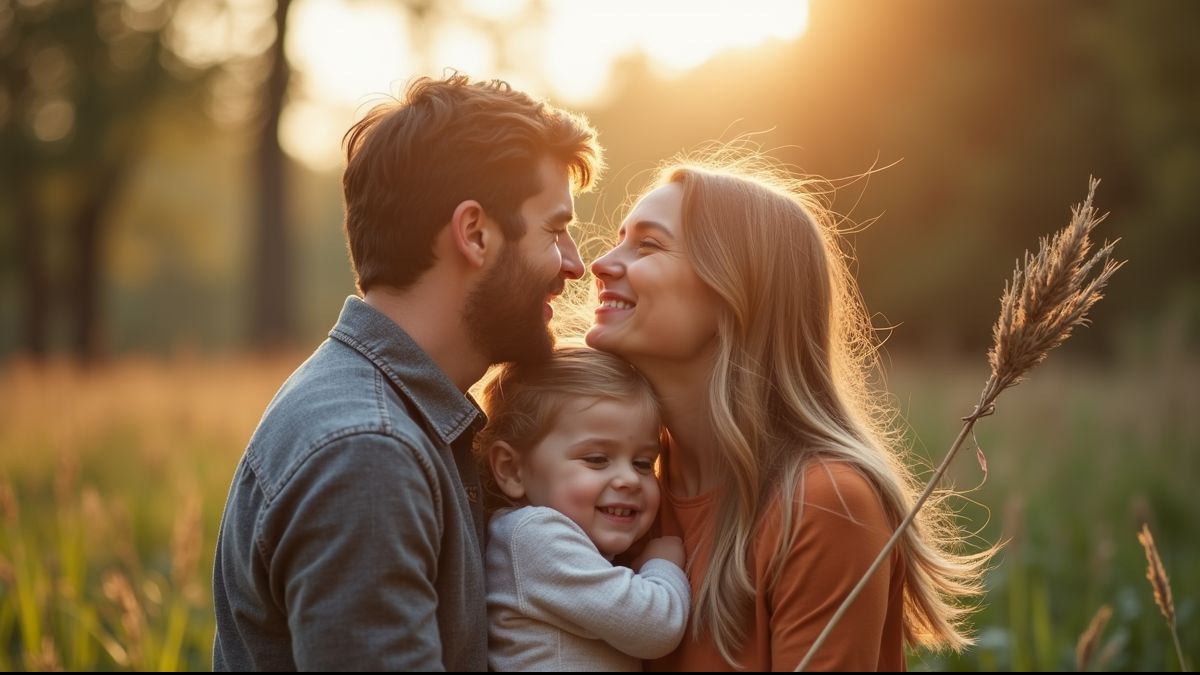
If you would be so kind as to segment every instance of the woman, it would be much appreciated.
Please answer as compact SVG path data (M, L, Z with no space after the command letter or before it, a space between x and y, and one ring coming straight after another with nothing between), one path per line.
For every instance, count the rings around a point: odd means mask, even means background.
M646 665L654 670L793 670L889 538L919 492L885 411L867 385L877 365L866 317L828 215L813 198L777 175L726 166L677 165L664 171L659 184L638 202L621 227L618 244L593 264L601 299L586 342L629 360L649 379L661 401L668 433L663 465L662 534L684 538L693 603L688 637L674 654ZM981 593L980 577L991 551L966 556L955 552L961 536L945 510L931 501L840 622L809 667L814 670L903 670L905 645L960 648L970 643L959 624L969 611L955 601Z

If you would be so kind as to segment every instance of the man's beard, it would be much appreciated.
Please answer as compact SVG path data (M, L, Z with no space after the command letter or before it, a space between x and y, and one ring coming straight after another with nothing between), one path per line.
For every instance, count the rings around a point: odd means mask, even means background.
M465 322L470 340L493 364L510 362L532 363L548 359L554 346L554 339L544 320L543 305L548 295L555 292L555 279L540 280L537 273L517 251L516 242L506 242L505 250L493 268L469 295L464 311Z

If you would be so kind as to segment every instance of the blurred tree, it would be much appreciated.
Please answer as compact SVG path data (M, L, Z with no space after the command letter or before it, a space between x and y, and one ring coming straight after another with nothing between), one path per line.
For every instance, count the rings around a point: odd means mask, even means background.
M254 240L254 253L250 260L251 295L250 312L251 342L258 350L271 350L297 338L294 277L294 244L286 210L290 202L288 172L289 163L279 141L279 125L287 100L292 71L286 53L288 18L293 0L276 0L273 13L274 39L263 55L264 67L268 74L261 93L261 111L257 145L257 172L260 188L257 197L257 224ZM434 0L404 0L400 3L407 10L410 20L410 36L424 71L430 47L428 37L430 25L435 19Z
M3 65L0 98L8 103L0 116L1 194L13 207L7 220L16 231L20 261L22 346L36 357L48 349L49 323L56 300L62 299L69 313L69 350L85 362L99 358L103 349L101 303L104 282L103 257L109 215L140 155L148 116L164 95L193 92L202 81L199 72L177 60L163 42L177 0L25 0L21 2L0 1L0 61Z
M292 0L277 0L273 15L275 37L265 54L268 75L262 95L261 127L258 132L258 173L260 190L257 197L258 215L254 254L251 260L251 290L250 319L252 342L260 349L268 349L282 345L295 337L295 309L292 297L292 243L288 233L285 210L288 200L286 169L287 163L279 139L279 124L286 101L291 70L285 52L288 15Z
M18 271L19 285L23 290L20 300L21 306L18 318L19 345L34 359L43 358L47 351L48 318L50 301L46 266L45 239L46 227L35 199L35 186L28 168L35 156L29 136L12 132L19 124L15 119L18 100L13 94L31 89L28 69L16 68L16 58L7 58L13 41L6 40L14 18L10 7L7 15L0 9L0 144L6 161L0 162L0 202L9 206L7 213L0 213L0 222L13 229L14 263Z

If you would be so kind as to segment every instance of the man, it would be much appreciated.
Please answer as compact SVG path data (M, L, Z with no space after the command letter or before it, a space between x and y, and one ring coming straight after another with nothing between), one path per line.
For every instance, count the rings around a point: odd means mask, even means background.
M483 416L465 392L494 363L546 358L552 348L550 300L584 270L567 226L573 216L573 189L587 189L602 166L595 133L584 119L535 100L499 81L474 83L457 74L444 80L416 80L400 103L374 109L347 134L348 165L344 175L345 227L360 297L348 297L328 340L282 385L251 439L231 485L218 540L214 574L215 621L214 670L486 670L487 624L482 557L484 527L478 478L470 445Z

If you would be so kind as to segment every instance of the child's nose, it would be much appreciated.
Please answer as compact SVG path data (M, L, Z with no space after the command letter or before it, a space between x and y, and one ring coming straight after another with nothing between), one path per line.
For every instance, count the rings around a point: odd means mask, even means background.
M635 468L631 465L623 465L618 470L613 482L615 487L630 489L640 486L640 482Z

